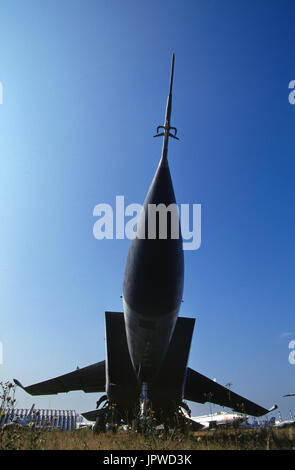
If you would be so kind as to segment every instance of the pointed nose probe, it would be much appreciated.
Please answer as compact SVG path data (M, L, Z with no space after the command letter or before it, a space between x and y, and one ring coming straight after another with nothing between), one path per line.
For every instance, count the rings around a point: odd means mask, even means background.
M171 69L170 81L169 92L167 100L166 112L165 117L165 121L163 126L157 126L157 134L152 137L158 137L163 136L164 138L163 148L162 155L167 155L168 141L168 136L178 140L180 138L176 137L177 133L177 127L171 127L170 124L171 115L172 107L172 88L173 84L174 66L174 62L175 56L173 52L172 56ZM163 132L159 132L160 129L163 129ZM170 131L174 131L173 135Z

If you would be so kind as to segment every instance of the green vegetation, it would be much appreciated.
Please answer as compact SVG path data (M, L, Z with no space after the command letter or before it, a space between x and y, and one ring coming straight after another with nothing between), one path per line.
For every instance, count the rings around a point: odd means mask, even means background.
M33 424L24 429L18 426L4 426L0 432L0 450L108 450L216 450L269 450L284 449L295 450L295 429L291 427L282 429L219 429L207 431L191 432L185 435L173 430L167 433L151 432L145 434L120 430L115 433L109 431L101 434L94 434L90 429L84 429L72 431L66 431L35 429Z
M10 382L9 381L5 382L0 381L0 418L3 411L10 411L14 408L16 400L15 397L15 388L17 387Z

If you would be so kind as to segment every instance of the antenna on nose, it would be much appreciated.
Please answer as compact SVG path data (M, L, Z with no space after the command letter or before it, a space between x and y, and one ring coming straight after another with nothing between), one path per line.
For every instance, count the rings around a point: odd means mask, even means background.
M162 158L165 159L167 158L168 146L168 141L169 137L179 140L176 136L177 132L176 128L170 126L171 113L172 109L172 89L173 83L174 65L175 56L173 52L172 56L171 69L170 80L169 93L168 95L166 109L164 125L157 127L157 134L153 136L156 137L164 136L162 152ZM163 129L163 132L158 133L160 129ZM173 134L169 131L174 131L174 134Z
M173 79L174 71L174 66L175 56L173 52L172 56L171 69L170 81L169 94L172 94Z

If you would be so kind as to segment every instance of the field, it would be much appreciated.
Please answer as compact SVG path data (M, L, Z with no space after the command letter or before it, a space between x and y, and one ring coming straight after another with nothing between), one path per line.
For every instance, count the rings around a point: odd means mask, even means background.
M131 431L106 432L98 435L87 429L72 431L45 430L30 428L5 427L0 432L0 450L152 450L156 451L161 450L295 450L295 427L279 429L219 429L206 431L190 432L185 435L171 430L168 434L152 432L145 435Z

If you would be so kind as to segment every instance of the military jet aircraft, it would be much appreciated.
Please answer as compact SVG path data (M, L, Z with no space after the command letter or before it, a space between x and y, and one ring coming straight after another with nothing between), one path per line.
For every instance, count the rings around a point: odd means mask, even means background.
M178 212L171 210L177 206L167 157L169 137L178 140L176 128L170 125L172 105L172 90L174 67L174 54L172 54L170 84L165 116L164 125L158 127L156 137L163 136L162 155L137 222L137 236L131 241L127 259L123 285L123 312L105 312L106 338L106 360L88 366L46 381L23 387L19 381L14 382L32 395L47 395L79 390L86 392L106 392L97 403L97 409L83 414L86 419L96 421L96 430L104 430L107 422L113 420L119 424L133 422L138 415L142 418L147 415L147 410L152 410L154 419L157 424L175 425L183 415L179 410L185 400L203 403L207 401L255 416L261 416L275 408L268 410L242 397L187 366L195 318L178 317L183 295L184 271L184 262L182 240ZM167 210L157 211L154 220L150 216L150 206Z
M248 417L247 415L238 413L229 413L225 411L221 411L215 413L199 416L193 417L189 417L189 419L197 423L202 426L202 429L209 429L214 428L218 426L231 426L240 424L247 421Z

